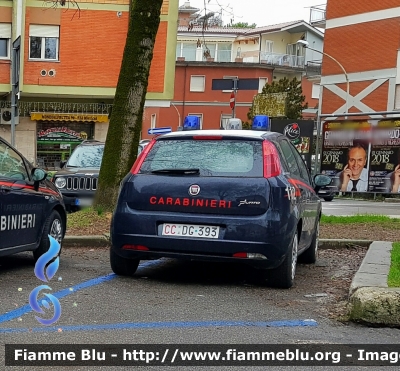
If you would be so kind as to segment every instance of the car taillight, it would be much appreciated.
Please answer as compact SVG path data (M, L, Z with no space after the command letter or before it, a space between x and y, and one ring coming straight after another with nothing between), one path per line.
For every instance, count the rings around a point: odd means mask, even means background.
M279 156L276 148L272 142L265 140L263 143L263 165L264 169L263 172L264 178L269 178L274 177L280 175L281 171Z
M156 142L154 139L150 142L149 142L142 151L137 158L135 162L132 167L130 172L134 175L138 173L147 155L148 154L155 143Z

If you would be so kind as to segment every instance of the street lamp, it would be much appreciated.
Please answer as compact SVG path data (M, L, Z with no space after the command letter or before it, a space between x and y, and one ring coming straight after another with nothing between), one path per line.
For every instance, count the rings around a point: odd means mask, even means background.
M179 112L177 108L174 103L171 102L171 104L175 109L178 115L178 129L179 131L179 127L181 126L181 117Z
M310 47L308 42L304 40L297 40L297 44L301 45L305 48L307 48L314 51L326 56L336 62L342 70L345 76L347 87L346 97L345 104L345 115L346 113L345 119L347 120L348 109L349 91L349 80L348 75L345 69L341 63L337 59L326 53ZM316 173L320 168L320 160L319 152L320 150L319 145L319 141L321 133L320 113L319 111L317 122L317 132L316 155L316 160L314 172ZM321 107L322 102L320 102L319 107Z
M347 92L345 104L345 112L347 115L348 111L349 89L349 80L348 75L345 69L341 63L336 59L330 55L326 53L310 47L308 42L304 40L299 40L298 39L297 44L301 45L305 48L307 48L314 51L326 56L336 62L342 70L345 76L347 87ZM347 119L347 116L344 118Z

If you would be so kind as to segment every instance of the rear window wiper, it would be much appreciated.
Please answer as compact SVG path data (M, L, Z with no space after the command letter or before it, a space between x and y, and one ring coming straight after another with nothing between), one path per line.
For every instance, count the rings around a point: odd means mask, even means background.
M162 169L151 171L151 173L156 174L174 174L187 175L198 174L200 173L200 169L196 168L190 168L188 169Z

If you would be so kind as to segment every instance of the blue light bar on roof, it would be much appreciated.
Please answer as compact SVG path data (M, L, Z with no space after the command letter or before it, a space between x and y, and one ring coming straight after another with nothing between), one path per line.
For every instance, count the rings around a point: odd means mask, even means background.
M194 130L200 130L200 120L198 116L186 116L184 122L183 127L183 131Z
M252 130L265 131L270 131L270 121L269 116L265 115L255 115L253 119Z

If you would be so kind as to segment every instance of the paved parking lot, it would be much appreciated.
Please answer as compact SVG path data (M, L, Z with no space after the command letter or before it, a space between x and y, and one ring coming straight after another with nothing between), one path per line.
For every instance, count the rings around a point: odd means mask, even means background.
M289 290L270 289L253 271L242 265L214 264L199 262L182 262L168 259L142 262L134 278L118 277L112 274L109 266L107 249L86 247L79 249L65 249L62 254L60 267L56 275L49 283L53 294L58 297L62 307L61 317L55 325L47 327L38 324L28 302L30 290L42 283L33 274L34 263L31 254L25 253L0 259L0 287L2 291L2 299L0 303L0 339L2 344L20 343L27 344L136 344L219 343L256 344L279 343L289 344L312 343L400 343L400 330L367 328L359 325L342 323L336 319L344 312L349 282L365 252L363 249L321 250L319 262L314 266L299 265L294 287ZM4 363L4 348L1 346L0 363Z

